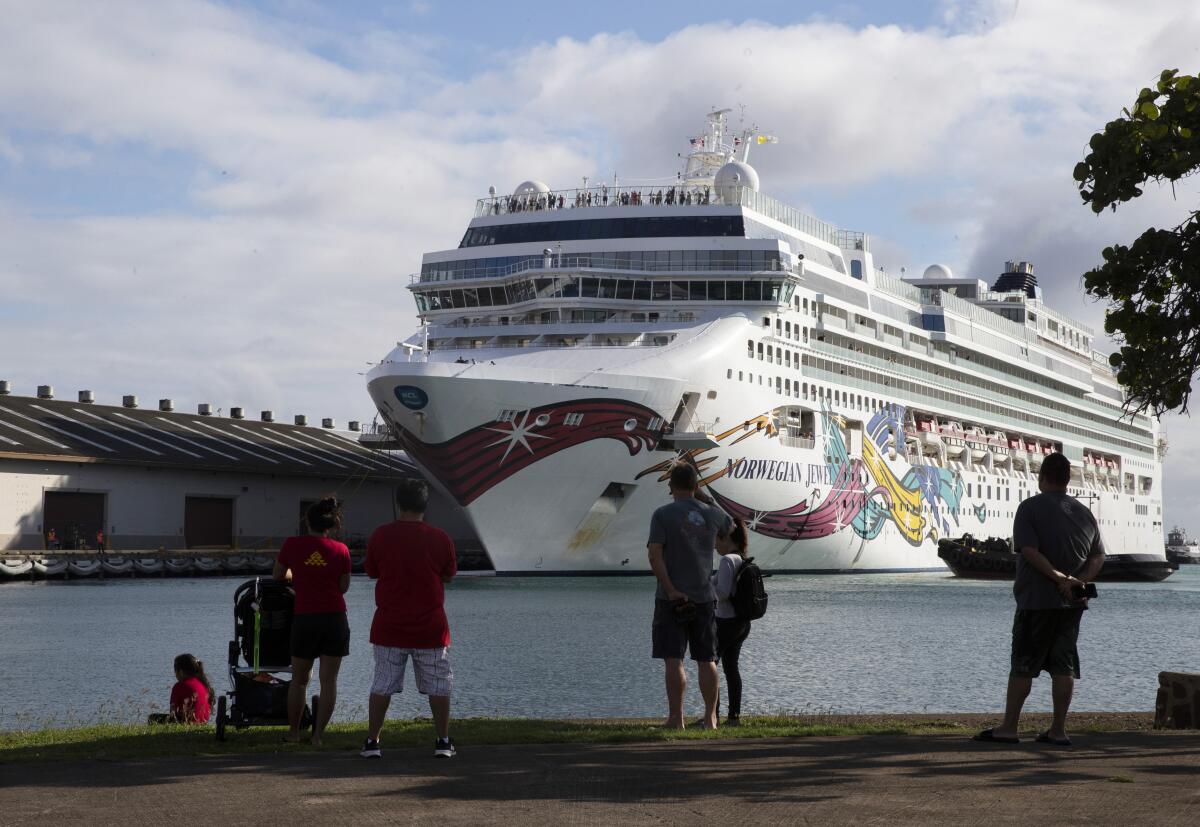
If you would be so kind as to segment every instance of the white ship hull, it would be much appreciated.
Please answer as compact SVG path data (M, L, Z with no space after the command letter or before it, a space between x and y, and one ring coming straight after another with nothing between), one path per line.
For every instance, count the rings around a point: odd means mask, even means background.
M1012 513L1021 498L1037 491L1035 474L947 462L894 449L891 434L901 431L907 400L896 398L875 414L823 407L811 444L777 434L772 413L789 404L775 393L729 379L721 369L729 350L753 324L741 316L699 325L670 347L638 364L641 374L621 373L621 366L570 369L571 354L555 354L557 367L492 361L484 350L474 364L425 361L388 361L376 368L368 379L371 395L425 475L462 506L498 573L619 573L648 571L645 547L651 513L667 501L666 466L682 455L698 465L710 493L729 511L744 517L750 526L752 551L764 569L799 572L860 572L944 570L936 552L938 538L966 534L1009 537ZM668 448L672 437L648 428L654 418L668 422L687 393L698 399L690 420L707 423L718 444L715 448ZM1109 546L1152 548L1127 532L1120 496L1097 502ZM414 411L399 401L415 397L422 405ZM565 425L568 414L581 414L579 425ZM862 420L862 431L845 427L852 420ZM578 362L603 358L594 352Z

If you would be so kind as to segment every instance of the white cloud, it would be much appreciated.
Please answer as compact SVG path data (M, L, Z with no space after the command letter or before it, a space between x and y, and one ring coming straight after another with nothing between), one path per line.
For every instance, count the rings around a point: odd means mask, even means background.
M1096 219L1079 201L1069 176L1089 137L1166 66L1194 67L1200 35L1200 9L1172 2L946 2L942 28L850 27L820 21L781 27L754 22L689 26L656 43L625 34L599 34L583 42L565 38L498 58L492 70L462 81L439 75L436 49L402 32L316 32L223 5L178 1L152 4L10 4L0 33L0 117L11 131L0 137L0 158L12 165L97 164L108 150L188 158L197 168L176 181L184 199L170 210L124 208L118 216L84 205L46 215L12 192L0 207L0 288L10 308L0 333L1 371L27 390L40 381L91 387L111 397L127 392L350 418L368 411L358 371L413 327L413 304L404 286L426 250L456 245L476 198L492 183L502 191L531 176L569 187L582 176L673 177L681 144L709 105L738 105L782 141L754 152L767 191L792 203L820 206L822 194L861 204L879 222L881 258L919 270L931 237L948 240L937 256L959 270L991 279L1005 258L1032 258L1053 301L1098 325L1100 310L1078 296L1078 275L1096 262L1099 249L1195 204L1194 188ZM1168 513L1185 514L1177 448L1168 461ZM321 56L329 43L355 59L342 66ZM1195 426L1173 422L1172 439L1183 445Z

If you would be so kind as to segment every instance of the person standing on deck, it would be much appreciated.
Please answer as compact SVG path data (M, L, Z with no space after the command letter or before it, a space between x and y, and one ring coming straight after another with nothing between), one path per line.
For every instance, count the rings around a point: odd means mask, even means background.
M1004 719L1000 726L977 733L974 740L1012 744L1019 742L1018 725L1023 704L1031 690L1032 680L1044 670L1052 677L1053 720L1050 729L1038 735L1036 741L1062 746L1072 744L1064 728L1073 693L1074 681L1081 677L1077 641L1081 618L1088 601L1077 593L1099 574L1106 556L1098 525L1089 508L1066 493L1071 479L1070 461L1061 453L1052 453L1044 458L1039 475L1040 493L1020 503L1014 517L1013 546L1019 550L1014 591L1017 607L1013 623L1011 664Z

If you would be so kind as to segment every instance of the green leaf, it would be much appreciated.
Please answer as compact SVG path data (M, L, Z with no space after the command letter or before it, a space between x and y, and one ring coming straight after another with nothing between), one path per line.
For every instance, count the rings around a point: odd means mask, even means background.
M1159 116L1159 109L1153 102L1147 101L1141 104L1138 109L1138 113L1142 116L1150 120L1157 120Z
M1074 167L1073 176L1076 181L1082 182L1088 179L1089 172L1089 168L1087 164L1083 162L1080 162Z

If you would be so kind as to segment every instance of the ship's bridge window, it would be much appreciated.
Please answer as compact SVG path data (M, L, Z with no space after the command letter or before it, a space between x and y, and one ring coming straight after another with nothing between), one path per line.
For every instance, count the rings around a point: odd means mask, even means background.
M850 273L853 278L861 280L863 276L862 262L856 259L850 259Z

